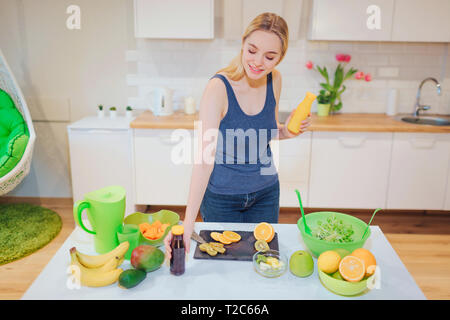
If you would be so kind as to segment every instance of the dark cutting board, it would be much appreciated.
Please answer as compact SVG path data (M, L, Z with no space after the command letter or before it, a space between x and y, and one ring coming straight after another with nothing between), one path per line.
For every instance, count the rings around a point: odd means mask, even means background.
M194 255L194 259L226 260L252 261L253 256L256 252L254 245L256 240L253 235L253 232L245 231L233 231L241 235L241 241L233 243L228 245L224 245L227 251L223 254L217 253L217 256L211 256L205 252L200 251L198 242ZM210 233L215 231L221 233L225 230L201 230L199 234L206 242L217 242L210 237ZM279 251L278 238L277 233L275 233L274 237L269 244L270 249Z

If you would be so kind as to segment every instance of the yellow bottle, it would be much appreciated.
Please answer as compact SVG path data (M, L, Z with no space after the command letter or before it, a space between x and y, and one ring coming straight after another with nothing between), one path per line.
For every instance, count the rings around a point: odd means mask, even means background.
M298 134L300 132L301 122L307 118L310 113L311 108L313 101L317 98L315 97L317 96L310 92L307 92L305 97L303 101L298 105L294 113L289 122L287 127L290 132L294 134Z

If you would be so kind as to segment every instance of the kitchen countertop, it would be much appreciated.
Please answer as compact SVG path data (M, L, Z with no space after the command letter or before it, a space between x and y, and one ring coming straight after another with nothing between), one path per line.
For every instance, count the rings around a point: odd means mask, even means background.
M450 133L450 126L443 126L421 125L408 123L394 119L400 115L394 116L389 116L385 114L364 114L343 113L326 117L320 117L312 113L312 123L309 129L311 131L337 131L360 132L410 132L433 133ZM182 111L178 111L169 116L156 116L150 111L145 111L130 123L130 128L141 129L194 129L194 122L198 120L198 113L191 115L185 115ZM287 118L289 112L280 112L279 115L280 122Z
M94 254L92 235L85 232L78 227L74 230L26 292L21 299L63 300L68 299L145 300L176 299L203 300L268 299L272 300L283 299L294 300L317 299L341 299L345 300L368 299L403 299L410 300L426 298L378 226L371 226L371 235L364 247L370 250L375 255L380 271L379 285L364 294L353 297L343 297L330 292L320 283L317 270L317 259L315 258L315 272L307 278L298 278L288 271L278 278L270 279L262 277L253 270L252 261L234 261L193 259L196 243L191 240L191 249L186 264L186 271L184 275L177 277L170 274L168 266L163 264L161 268L148 274L147 278L135 288L127 290L118 287L117 283L109 286L98 288L81 287L76 289L68 286L68 269L70 261L69 249L75 245L82 253ZM278 234L280 252L290 257L293 252L306 248L295 224L273 224L275 230ZM252 231L256 224L246 223L211 223L197 222L194 228L198 233L202 230L231 230ZM131 266L128 260L121 265L124 270Z

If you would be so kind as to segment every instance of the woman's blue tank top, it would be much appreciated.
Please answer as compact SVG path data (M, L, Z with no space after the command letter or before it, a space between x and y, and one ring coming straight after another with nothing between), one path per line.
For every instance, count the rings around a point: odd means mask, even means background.
M228 108L226 116L220 121L214 167L207 188L212 192L222 194L243 194L255 192L270 186L278 181L278 177L269 143L271 139L277 135L277 125L275 115L276 102L273 91L272 80L272 73L268 73L267 79L265 103L261 112L255 115L247 115L240 107L230 83L223 75L217 74L211 78L219 78L225 83L228 100Z

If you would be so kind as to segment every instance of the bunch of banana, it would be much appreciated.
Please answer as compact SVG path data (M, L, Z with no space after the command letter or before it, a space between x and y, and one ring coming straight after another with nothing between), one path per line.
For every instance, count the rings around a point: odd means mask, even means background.
M214 256L218 254L216 253L221 253L221 254L225 253L226 249L225 249L223 244L222 243L214 242L210 242L208 243L204 243L199 246L200 250L207 253L211 256Z
M76 267L72 269L72 274L79 277L80 283L85 286L94 287L100 287L109 285L116 282L124 269L118 268L124 260L124 256L130 246L128 241L122 243L110 252L100 255L89 255L81 253L74 247L70 249L71 261L71 265Z

